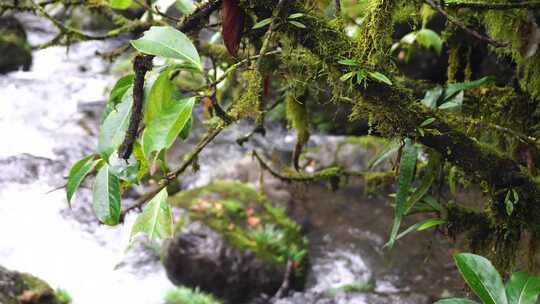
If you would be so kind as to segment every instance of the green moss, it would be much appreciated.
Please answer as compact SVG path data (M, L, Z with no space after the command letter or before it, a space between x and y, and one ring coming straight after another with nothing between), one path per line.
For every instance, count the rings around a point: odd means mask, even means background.
M365 191L367 193L377 193L382 190L387 189L395 184L396 176L395 172L391 171L385 172L369 172L364 175Z
M221 302L216 299L212 296L204 293L198 290L194 290L186 287L179 287L168 291L165 297L165 304L220 304Z
M456 45L451 48L449 53L448 62L447 75L448 83L453 83L457 82L457 75L460 71L460 65L461 67L460 58L460 45Z
M258 71L254 70L249 70L241 73L241 81L245 86L245 88L239 99L240 100L235 101L232 107L231 112L231 116L236 119L240 119L247 118L257 119L260 115L259 105L262 91L262 77Z
M297 134L297 142L301 144L302 146L306 144L308 140L310 135L309 128L310 123L307 109L305 92L302 92L300 96L295 92L299 89L294 89L289 91L285 101L286 105L286 116L290 124Z
M489 34L496 39L508 43L508 47L495 50L500 54L509 53L518 65L517 71L519 82L523 90L527 91L533 98L540 99L540 52L537 51L533 56L529 57L528 50L530 48L529 44L531 40L529 36L533 30L533 21L527 10L507 10L505 11L490 11L484 14L484 22L488 29Z
M379 69L388 65L389 61L388 52L392 42L391 36L393 31L393 14L396 2L393 0L369 0L368 12L364 18L360 31L357 47L357 54L356 58L361 62L365 63L369 68L376 67Z
M283 209L276 207L262 194L249 185L237 182L219 181L203 187L188 190L178 193L170 198L171 205L188 210L188 215L191 220L201 221L214 230L222 234L230 244L242 250L248 250L252 252L258 257L265 261L284 266L290 257L300 266L298 270L301 274L307 263L307 242L300 232L300 227L288 217Z

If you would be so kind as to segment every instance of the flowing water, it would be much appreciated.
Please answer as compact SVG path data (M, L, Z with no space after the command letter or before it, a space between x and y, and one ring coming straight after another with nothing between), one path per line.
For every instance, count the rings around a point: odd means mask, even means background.
M98 225L92 215L90 206L90 190L86 186L75 196L73 209L68 209L64 191L49 191L64 184L69 165L93 151L96 143L97 109L103 105L107 90L115 82L110 67L95 56L95 52L109 49L115 44L91 42L71 46L68 53L65 48L55 47L34 52L34 64L31 71L0 75L0 246L0 265L15 270L29 272L70 293L76 304L114 303L161 304L165 291L173 287L166 277L155 249L139 246L127 252L129 231L135 215L128 215L125 224L114 228ZM381 249L386 239L393 214L384 197L370 199L363 195L360 182L349 187L334 193L321 186L313 185L302 198L311 226L309 237L313 264L306 293L295 293L279 303L429 303L445 289L454 290L460 287L449 258L449 249L437 236L427 233L410 237L399 243L392 257L385 256ZM233 140L251 130L249 125L240 125L220 136L201 156L201 171L182 177L184 187L203 185L212 179L253 174L245 156L249 148L273 148L290 152L295 138L279 127L273 128L264 140L257 136L247 148L239 147ZM355 282L368 282L375 286L374 291L351 294L339 293L334 297L327 296L331 289ZM316 136L313 142L323 146L335 146L340 138ZM41 42L51 34L32 31L29 36L33 44ZM25 17L26 26L43 27L42 21ZM203 133L196 122L193 138Z

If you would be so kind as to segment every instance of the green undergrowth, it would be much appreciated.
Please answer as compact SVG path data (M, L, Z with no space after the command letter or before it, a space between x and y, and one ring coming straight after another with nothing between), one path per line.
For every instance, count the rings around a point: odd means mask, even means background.
M185 287L177 287L179 288L172 289L167 292L165 296L165 304L221 304L221 302L216 299L212 296L204 293L196 289L192 289Z
M302 272L307 262L307 241L303 236L298 225L288 217L283 209L275 206L262 194L249 185L244 183L228 181L216 181L205 186L184 191L171 197L169 202L174 206L187 210L189 220L200 221L214 230L222 234L229 243L239 249L253 252L258 258L274 264L284 266L290 258Z

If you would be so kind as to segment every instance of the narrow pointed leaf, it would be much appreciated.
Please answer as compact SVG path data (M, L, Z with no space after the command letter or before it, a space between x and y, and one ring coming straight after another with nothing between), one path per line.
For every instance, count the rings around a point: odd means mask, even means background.
M297 21L291 20L290 20L287 22L294 26L298 28L304 29L307 27L302 23Z
M259 29L269 25L273 20L273 18L266 18L256 23L252 28L253 29Z
M476 295L482 300L484 304L508 304L508 303L501 277L489 260L481 256L468 253L462 253L454 255L454 257L458 268L464 279Z
M392 83L390 79L385 75L379 72L369 72L369 76L373 79L386 84L390 86L392 85Z
M113 226L119 223L121 209L120 196L120 186L118 178L110 172L108 165L104 165L99 171L96 177L93 188L93 208L97 218L104 224Z
M74 194L77 190L82 182L89 173L93 171L96 166L99 162L99 160L94 160L94 156L90 155L80 160L72 166L69 173L67 181L66 190L68 204L71 209L71 200Z
M396 196L395 201L395 207L393 227L392 228L390 238L385 247L392 248L397 238L402 219L405 213L408 194L409 194L414 175L418 153L417 149L411 139L407 138L404 145L400 163L400 169Z
M506 294L508 298L508 304L533 304L537 303L537 299L540 292L540 277L534 276L530 276L524 272L514 272L506 286Z
M181 32L169 26L154 26L144 33L143 37L130 41L134 48L143 53L172 59L182 60L191 64L199 70L202 71L202 67L200 57L195 47L189 38Z
M427 219L413 225L409 227L398 235L395 240L398 240L410 233L414 231L421 231L426 230L434 226L436 226L440 224L445 223L445 221L440 219Z
M143 151L148 158L152 152L157 152L170 147L190 120L194 103L194 98L191 98L175 102L171 107L163 109L154 120L149 123L143 134Z
M168 238L173 235L173 225L171 209L167 200L168 196L166 187L155 196L148 203L144 208L142 213L137 218L131 232L131 241L138 233L144 233L151 239L155 240Z

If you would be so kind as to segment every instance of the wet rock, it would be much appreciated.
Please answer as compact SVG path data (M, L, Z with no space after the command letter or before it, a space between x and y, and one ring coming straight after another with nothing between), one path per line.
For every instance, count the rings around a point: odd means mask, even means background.
M12 182L24 184L35 182L35 180L45 180L50 182L56 180L61 180L62 176L61 174L65 167L63 163L46 158L34 156L29 154L20 154L22 155L12 156L4 159L0 159L0 166L2 169L2 174L0 174L0 184L3 183Z
M0 303L5 304L65 304L60 301L55 294L54 290L45 282L40 279L29 274L14 271L10 271L0 265Z
M295 293L288 297L273 302L273 304L354 304L386 304L390 303L411 304L430 304L431 302L427 296L416 294L392 294L370 293L342 293L335 295L330 295L322 293L317 293L308 292L304 293Z
M290 286L297 291L303 288L307 271L307 242L301 233L300 227L288 217L283 209L273 206L265 196L248 185L236 182L219 181L206 186L183 191L171 197L170 204L185 210L181 218L188 222L164 248L163 262L169 277L173 283L199 289L211 293L229 303L243 303L262 294L274 295L283 282L289 258L294 262L294 270L290 278Z
M177 235L168 245L163 262L169 278L174 284L193 287L212 294L230 303L242 303L263 293L268 294L274 294L279 288L284 278L284 269L263 262L250 252L243 252L229 245L221 235L205 226L196 225L192 231Z
M32 58L31 49L27 41L26 33L22 25L15 17L9 16L5 17L0 17L0 55L0 74L4 74L13 71L21 69L25 70L29 70L32 63Z

